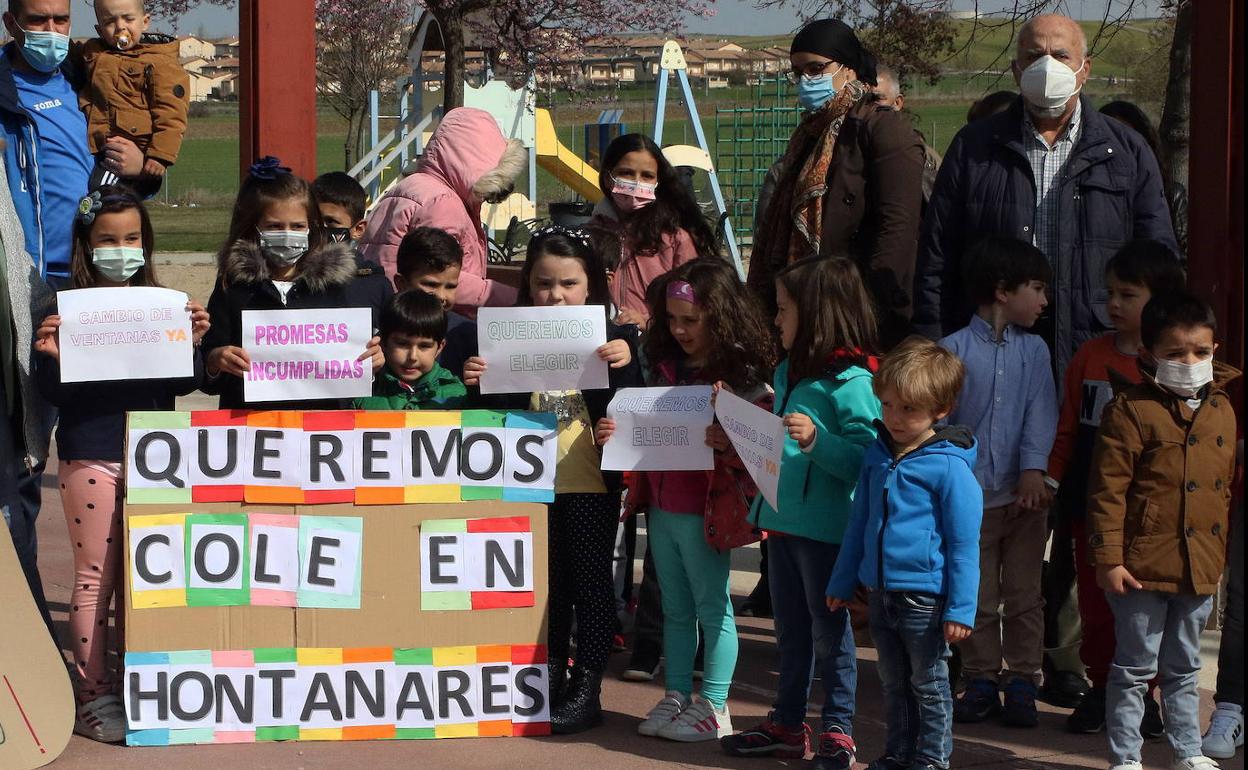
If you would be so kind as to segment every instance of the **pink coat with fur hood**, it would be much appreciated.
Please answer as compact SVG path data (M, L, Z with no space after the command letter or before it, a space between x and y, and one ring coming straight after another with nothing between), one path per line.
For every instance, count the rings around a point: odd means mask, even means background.
M415 227L427 226L445 230L457 239L465 254L456 297L456 310L473 316L478 306L512 306L516 290L486 278L488 244L479 218L483 199L508 191L527 160L521 141L505 139L491 114L475 108L457 108L447 113L430 140L417 171L403 179L376 204L358 248L364 257L382 265L388 277L394 279L398 247L404 236Z

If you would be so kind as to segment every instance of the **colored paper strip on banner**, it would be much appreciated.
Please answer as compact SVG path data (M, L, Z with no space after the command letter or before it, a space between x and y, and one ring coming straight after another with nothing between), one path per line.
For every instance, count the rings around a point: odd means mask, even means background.
M420 527L422 533L464 533L468 531L468 519L434 519L421 522Z
M192 514L187 516L184 527L188 606L228 606L249 604L249 580L250 548L246 514Z
M478 731L477 733L478 737L510 737L514 734L511 720L503 720L501 721L483 721L477 723Z
M476 645L475 662L480 663L492 663L511 662L511 645Z
M390 662L394 659L394 649L387 647L377 647L373 648L342 648L342 664Z
M305 502L304 493L301 487L289 485L249 485L244 486L244 502L259 504L301 504ZM251 411L247 418L247 427L252 428L267 428L299 431L303 429L303 412L290 410Z
M194 485L191 490L191 503L243 502L245 491L244 485Z
M246 429L249 410L227 409L229 410L211 410L191 412L191 428L230 427ZM207 484L197 483L192 488L192 501L196 503L239 502L244 501L244 486L240 484Z
M421 611L464 611L473 609L471 592L465 591L442 591L438 592L421 592Z
M535 605L535 592L506 592L490 591L488 592L471 592L471 610L478 610L531 607Z
M214 667L225 668L249 668L254 666L255 662L253 650L239 650L237 651L211 651L211 662Z
M299 569L298 535L299 516L286 514L249 513L249 537L252 544L252 574L250 602L254 606L271 606L296 607Z
M531 532L531 523L528 516L510 517L480 518L466 520L466 531L470 533L524 532Z
M173 729L169 731L169 745L185 745L206 744L214 742L214 732L213 728L186 728L184 729Z
M409 485L404 488L403 504L424 503L454 503L461 502L461 486L457 483L451 484L431 484ZM457 428L461 426L461 413L457 411L443 411L431 410L405 412L405 427L410 429L433 428Z
M131 606L136 609L142 609L186 606L185 575L175 575L177 568L185 565L182 554L183 542L165 544L161 542L158 547L165 549L153 552L151 547L144 550L143 556L148 559L157 554L163 558L162 567L153 568L150 562L144 565L150 571L168 574L170 580L178 583L177 587L151 589L143 587L133 574L129 578ZM129 535L128 550L155 527L183 527L187 513L172 513L171 514L133 515L126 520ZM130 558L128 562L132 570L134 558Z
M438 737L434 728L397 728L393 737L394 739L405 740L432 740Z
M216 731L213 737L213 743L218 744L253 743L256 741L256 731Z
M551 731L549 722L524 723L512 722L512 737L538 737L551 735Z
M300 555L299 586L297 590L297 606L304 608L347 608L358 609L360 605L362 570L363 519L359 517L332 517L301 515L299 519L299 551Z
M464 646L457 646L437 647L433 648L433 661L435 666L457 666L472 665L478 662L476 656L477 646L466 645Z
M194 502L192 488L188 486L180 489L128 488L126 496L126 502L132 504L188 504Z
M393 651L393 659L395 664L407 666L433 665L433 648L395 648Z
M158 729L128 730L126 736L126 746L165 746L170 745L170 736L171 730L164 728Z
M487 410L463 410L461 414L461 424L466 435L471 429L492 429L501 434L505 429L506 412ZM494 485L474 485L467 483L461 483L461 501L486 500L499 500L503 498L502 473L500 468L499 478L501 483ZM461 446L461 476L467 481L468 458L470 453L469 447Z
M405 503L406 493L406 487L355 487L353 498L355 505L397 505Z
M396 729L395 725L378 725L376 726L351 726L342 728L341 740L350 741L391 739L395 737Z
M297 725L286 726L256 727L255 736L256 741L287 741L298 740L300 737L300 729Z
M250 410L232 409L206 410L191 412L191 418L190 427L245 427Z
M463 738L478 737L478 723L463 723L461 724L438 725L434 728L436 737L440 739L451 738Z
M548 468L533 481L520 485L520 473L512 473L518 457L515 452L519 436L525 433L544 437L557 443L557 416L550 412L531 412L509 411L504 419L509 439L505 443L505 471L508 484L503 487L503 500L513 502L530 502L549 503L554 501L554 490L555 470L553 466ZM523 474L536 472L533 460L526 458L517 466ZM532 448L540 453L541 446ZM554 455L550 455L553 462Z
M296 663L301 666L318 666L339 665L343 664L343 648L296 648Z
M297 662L297 657L296 648L257 648L253 650L255 664L272 663L292 663Z
M182 651L171 651L167 653L168 661L170 665L210 666L212 662L212 650L184 650Z
M345 410L339 411L324 411L302 412L302 427L305 432L341 432L354 430L357 412ZM355 488L350 487L341 489L304 489L303 502L310 505L320 504L351 503L355 501Z
M343 728L340 727L336 728L299 728L298 739L302 741L341 741L343 738Z
M132 430L168 430L185 429L191 427L191 412L167 411L140 411L138 412L128 412L127 427Z
M511 645L512 661L513 665L527 665L544 664L548 661L546 645Z

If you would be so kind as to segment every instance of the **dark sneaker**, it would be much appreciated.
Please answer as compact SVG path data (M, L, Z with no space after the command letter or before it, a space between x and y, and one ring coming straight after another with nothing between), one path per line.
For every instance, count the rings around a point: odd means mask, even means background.
M621 678L628 681L653 681L659 670L661 659L661 650L658 644L642 640L635 641L634 649L628 664L622 673Z
M1038 716L1036 706L1037 687L1032 681L1021 678L1013 678L1004 689L1004 707L1002 713L1002 723L1007 726L1012 727L1032 728L1038 726Z
M954 704L953 716L955 722L962 723L979 723L1001 711L1001 704L997 685L993 681L982 679L976 679L968 682L963 695L956 700Z
M856 752L856 747L853 739L839 728L835 727L819 734L812 770L850 770L855 766Z
M720 745L725 754L738 757L769 756L802 759L810 748L810 728L806 724L793 728L787 727L774 722L769 714L767 719L759 725L739 733L721 738Z
M885 755L872 762L867 766L866 770L911 770L911 764L907 763L888 755Z
M1089 734L1101 733L1105 729L1106 709L1106 690L1102 687L1094 687L1089 689L1073 712L1067 718L1067 730L1072 733Z
M1076 709L1089 688L1086 680L1077 673L1066 671L1056 671L1050 675L1046 673L1044 686L1040 690L1039 699L1057 708Z
M1159 704L1150 692L1145 694L1144 701L1144 712L1140 726L1140 734L1146 739L1162 738L1165 734L1165 727Z

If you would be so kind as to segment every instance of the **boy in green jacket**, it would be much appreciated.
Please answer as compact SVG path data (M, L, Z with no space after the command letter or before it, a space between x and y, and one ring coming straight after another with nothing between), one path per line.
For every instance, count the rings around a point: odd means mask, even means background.
M444 348L447 328L446 314L437 298L418 290L409 290L392 296L383 308L379 318L379 329L386 365L374 382L372 396L355 399L353 408L367 410L405 410L456 409L462 406L466 396L466 389L460 379L437 363L437 358Z

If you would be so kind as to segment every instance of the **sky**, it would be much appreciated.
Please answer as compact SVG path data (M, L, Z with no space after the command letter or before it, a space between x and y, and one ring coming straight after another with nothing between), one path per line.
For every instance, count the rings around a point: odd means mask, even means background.
M773 35L791 33L800 24L794 7L772 8L764 11L757 9L753 0L717 0L713 4L717 14L709 19L694 18L686 25L690 33L725 35L744 33ZM182 17L175 32L179 34L197 34L201 32L212 37L236 35L238 29L237 8L227 9L218 6L204 5ZM1131 0L1064 0L1066 12L1077 17L1090 18L1101 18L1108 2L1112 11L1126 7ZM91 11L81 12L75 0L75 35L91 34ZM1014 6L1012 0L979 0L979 9L986 12ZM967 11L975 7L975 0L954 0L953 8ZM1147 15L1156 14L1157 0L1142 0ZM153 24L163 31L170 31L168 24Z

